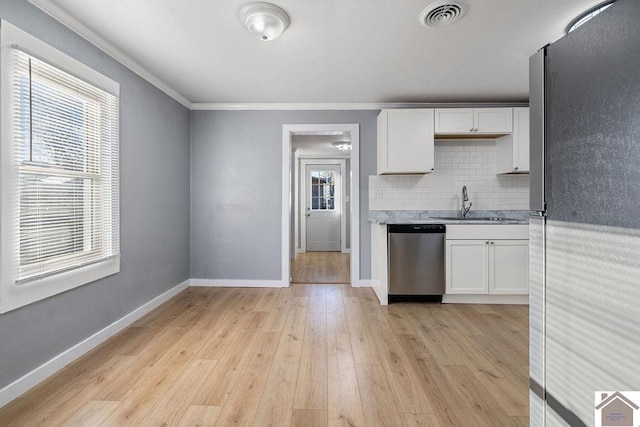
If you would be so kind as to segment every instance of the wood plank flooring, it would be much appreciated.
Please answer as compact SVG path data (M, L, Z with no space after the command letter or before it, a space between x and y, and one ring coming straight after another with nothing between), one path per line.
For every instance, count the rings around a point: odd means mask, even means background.
M0 426L198 426L528 426L528 307L520 306L429 304L397 304L381 307L371 289L335 285L296 285L282 289L190 288L0 410Z
M297 254L295 261L291 261L291 282L299 284L350 284L350 254L337 252L306 252Z

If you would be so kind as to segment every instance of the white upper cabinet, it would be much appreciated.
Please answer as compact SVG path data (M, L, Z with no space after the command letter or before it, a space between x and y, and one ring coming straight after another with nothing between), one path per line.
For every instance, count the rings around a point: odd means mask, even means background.
M475 132L480 133L508 133L513 131L513 108L476 108L474 111Z
M529 108L524 107L522 108L513 108L513 134L499 138L496 143L496 174L517 173L529 173Z
M435 133L463 133L472 132L475 127L474 122L474 108L448 108L444 109L435 109Z
M496 134L511 133L513 130L513 108L444 108L440 109L435 109L435 134Z
M377 170L378 174L422 174L434 172L434 109L389 109L382 110L378 117L378 159Z

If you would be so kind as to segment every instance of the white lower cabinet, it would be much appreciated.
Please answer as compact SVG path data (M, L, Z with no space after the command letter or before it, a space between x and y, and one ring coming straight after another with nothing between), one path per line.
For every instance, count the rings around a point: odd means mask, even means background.
M493 227L509 227L507 226L464 226L460 227L468 227L467 233L461 228L457 227L452 233L454 238L450 238L448 226L446 245L446 294L488 295L528 295L528 285L529 275L528 262L529 258L528 239L520 238L526 229L512 228L514 239L510 239L509 233L505 229ZM492 233L501 238L493 238Z
M446 240L446 293L469 294L487 294L489 287L489 273L488 246L484 241L474 240Z
M528 240L496 240L489 243L489 294L529 295L529 272L528 268L529 254L529 249Z

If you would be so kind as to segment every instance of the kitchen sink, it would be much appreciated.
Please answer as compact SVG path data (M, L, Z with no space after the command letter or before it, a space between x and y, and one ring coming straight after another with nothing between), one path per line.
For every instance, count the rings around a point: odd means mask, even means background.
M451 220L472 221L500 221L505 220L505 218L497 217L476 217L473 216L469 217L431 217L431 219Z

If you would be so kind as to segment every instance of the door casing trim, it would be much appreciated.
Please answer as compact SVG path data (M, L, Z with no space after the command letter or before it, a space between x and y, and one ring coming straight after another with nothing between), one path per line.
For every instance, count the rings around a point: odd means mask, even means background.
M300 169L301 177L304 170L304 179L305 185L300 185L298 193L300 200L300 205L299 217L301 230L300 231L300 239L297 253L306 253L306 220L303 220L304 210L303 202L308 197L306 185L306 166L311 165L340 165L340 186L341 196L340 205L341 213L340 217L341 223L341 253L347 253L346 240L346 201L345 192L346 186L344 177L346 169L346 159L331 159L320 158L316 159L300 159Z

